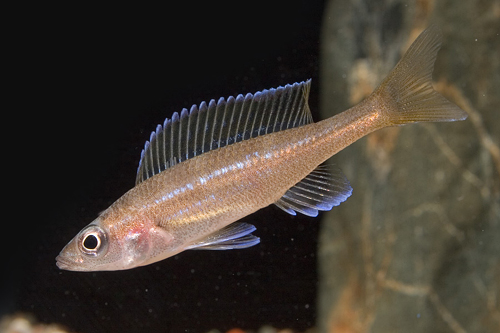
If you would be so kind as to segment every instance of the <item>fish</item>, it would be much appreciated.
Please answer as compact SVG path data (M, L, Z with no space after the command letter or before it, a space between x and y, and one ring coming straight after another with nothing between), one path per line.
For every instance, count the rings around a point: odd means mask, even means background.
M467 119L467 114L433 89L432 74L436 57L441 44L442 36L439 28L433 24L419 35L398 63L372 94L358 104L330 118L314 123L308 103L311 80L263 90L256 93L212 100L175 113L152 132L142 151L134 187L123 195L85 227L64 247L56 259L57 266L62 270L83 271L123 270L155 263L186 250L221 250L242 249L257 245L261 240L252 233L257 229L251 224L239 220L273 203L291 216L299 213L314 217L321 211L328 211L345 201L352 193L352 186L337 165L325 162L332 156L367 134L382 128L420 122L445 122Z

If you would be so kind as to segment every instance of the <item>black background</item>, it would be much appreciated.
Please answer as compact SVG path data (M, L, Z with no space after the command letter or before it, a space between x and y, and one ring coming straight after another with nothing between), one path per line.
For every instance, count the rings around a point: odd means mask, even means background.
M3 241L12 244L3 253L8 273L4 276L1 307L2 313L29 312L42 322L59 322L78 332L203 332L213 328L224 330L234 327L256 329L265 324L302 330L314 326L316 307L316 255L318 220L301 216L292 217L275 207L266 208L244 219L255 225L262 244L243 251L188 251L152 265L126 271L83 273L60 271L55 265L55 257L66 243L98 214L133 186L140 153L151 131L174 112L209 99L255 91L313 78L310 106L317 112L319 42L323 5L321 1L266 1L236 2L230 6L185 1L180 3L168 2L159 7L135 6L82 6L26 8L22 19L9 31L24 36L15 39L14 58L8 65L17 78L10 85L20 92L11 111L12 120L4 123L4 128L15 131L8 145L16 154L7 154L4 163L11 171L5 177L16 185L5 210L15 217L7 223L14 228Z

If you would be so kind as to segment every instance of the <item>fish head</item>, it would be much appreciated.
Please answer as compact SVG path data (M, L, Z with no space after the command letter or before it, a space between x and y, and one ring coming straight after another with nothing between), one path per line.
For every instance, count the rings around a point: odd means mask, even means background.
M75 271L91 271L122 270L144 265L156 261L151 259L171 248L174 238L171 234L153 224L142 221L130 224L124 223L107 223L104 218L99 217L80 231L63 249L56 259L57 266L61 269Z

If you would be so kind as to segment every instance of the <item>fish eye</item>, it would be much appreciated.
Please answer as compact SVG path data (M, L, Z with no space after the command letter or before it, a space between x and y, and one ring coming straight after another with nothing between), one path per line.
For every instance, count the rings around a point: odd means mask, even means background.
M92 234L88 234L83 241L83 247L88 250L93 250L97 249L98 246L100 246L100 239L95 236L97 235Z
M107 247L107 236L105 232L99 227L95 225L91 225L84 229L81 233L79 239L78 245L81 252L86 255L91 256L98 256L106 253Z

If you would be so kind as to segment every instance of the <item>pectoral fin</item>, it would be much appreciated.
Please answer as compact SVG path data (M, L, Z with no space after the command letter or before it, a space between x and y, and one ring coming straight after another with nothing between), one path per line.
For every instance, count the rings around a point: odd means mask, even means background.
M197 241L185 249L210 250L220 250L241 249L253 246L260 242L260 238L250 234L256 230L255 226L245 223L235 222L211 234L205 238Z
M319 211L326 211L330 210L344 201L352 194L352 188L347 179L340 169L332 164L320 166L298 183L287 191L275 204L277 206L291 215L296 215L297 212L313 217L317 216Z

